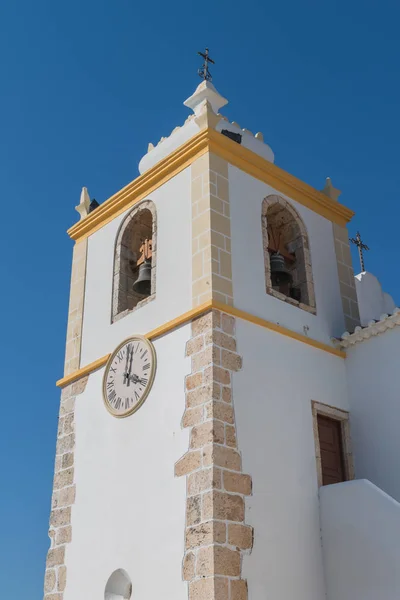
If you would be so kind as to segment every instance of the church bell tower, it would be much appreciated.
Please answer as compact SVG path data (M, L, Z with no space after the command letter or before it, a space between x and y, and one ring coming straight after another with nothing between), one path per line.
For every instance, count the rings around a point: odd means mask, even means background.
M275 165L274 154L259 132L255 135L219 113L228 102L210 82L207 52L201 83L184 104L191 112L184 123L149 149L139 164L140 175L101 205L93 206L84 187L78 209L80 220L67 231L74 244L64 376L57 382L61 395L45 584L45 600L146 600L160 596L172 600L320 599L325 596L318 514L318 462L315 455L311 400L346 410L344 354L331 340L359 322L346 225L353 213L337 201L338 192L330 183L320 192Z

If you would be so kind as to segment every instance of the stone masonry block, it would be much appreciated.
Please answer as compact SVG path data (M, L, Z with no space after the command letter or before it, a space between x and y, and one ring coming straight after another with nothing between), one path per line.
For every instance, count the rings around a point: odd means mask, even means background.
M231 579L230 582L230 600L247 600L248 595L247 586L247 581L240 579Z
M188 528L186 531L185 546L188 549L211 545L214 543L226 543L226 527L225 523L214 521L210 521L205 523L201 523L193 527Z
M45 575L44 589L45 593L47 593L53 591L55 587L56 583L56 571L53 569L47 569Z
M203 512L202 514L203 520L216 519L238 522L242 522L244 519L244 501L242 497L238 495L225 493L220 491L211 491L205 493L203 497Z
M238 548L243 550L252 548L253 542L253 531L252 527L240 524L233 523L228 525L228 543Z
M234 371L239 371L242 367L242 359L239 355L228 350L222 349L221 354L221 363L222 367Z
M190 474L188 478L187 489L188 496L195 495L207 490L216 489L220 489L222 482L222 477L221 470L211 467Z
M185 475L194 471L198 469L201 465L202 458L200 449L195 451L188 452L180 459L179 459L175 465L175 476L179 477Z
M213 348L210 346L204 349L196 354L192 355L192 372L195 372L209 365L213 362Z
M186 345L186 356L190 356L199 352L203 349L204 345L204 335L200 335L196 337L189 340Z
M65 553L65 546L59 546L59 547L52 549L51 548L48 552L46 564L47 568L53 567L56 566L61 565L64 563Z
M186 520L187 526L199 524L201 520L202 503L202 499L200 495L187 498L186 509Z
M66 577L67 571L66 566L60 566L58 570L58 586L57 584L58 591L64 591L66 586Z
M55 544L58 545L68 543L70 543L72 539L72 527L70 526L65 526L67 527L62 527L57 529L55 535Z
M182 421L182 427L186 428L187 427L191 427L198 424L203 422L204 418L204 409L202 405L192 408L186 408Z
M213 316L211 311L199 317L192 321L192 333L193 337L197 336L212 328L213 322Z
M242 494L245 495L250 495L252 492L252 481L250 475L239 473L234 473L230 471L223 471L223 485L226 491Z
M195 576L195 564L196 558L194 552L187 552L184 557L182 569L182 576L184 581L188 581L192 580Z
M185 381L186 385L186 390L192 390L197 387L201 386L203 382L203 376L202 372L199 372L194 374L187 376Z
M200 548L197 555L196 574L201 577L217 575L236 576L240 576L240 553L223 546L209 546L205 548Z
M73 484L74 478L74 468L70 468L63 470L56 474L54 478L53 489L60 489Z
M223 332L227 334L232 335L235 333L235 318L225 313L222 313L221 318L221 325Z
M206 445L214 442L219 444L223 444L225 440L224 430L224 426L222 422L213 420L209 420L199 425L194 426L191 432L190 448L200 448Z
M229 424L225 425L225 442L227 446L231 447L236 448L237 444L236 431L235 427Z
M189 408L193 408L197 406L201 405L210 401L213 396L213 388L212 384L208 384L195 389L191 391L186 393L186 406Z
M54 527L61 527L70 524L71 518L71 510L70 506L65 508L58 509L52 511L50 517L50 525Z
M57 442L56 450L56 454L63 454L70 451L74 448L75 442L75 435L73 434L69 434L71 435L68 435L58 439Z
M239 453L235 449L217 445L215 444L210 444L203 448L203 461L204 466L209 466L213 465L218 466L235 471L241 471L241 458Z
M233 406L230 404L225 403L227 402L212 401L206 405L206 417L220 420L226 423L233 424L234 422L234 417Z
M227 578L219 577L209 577L198 579L190 583L189 588L189 600L228 600L229 596L229 581Z

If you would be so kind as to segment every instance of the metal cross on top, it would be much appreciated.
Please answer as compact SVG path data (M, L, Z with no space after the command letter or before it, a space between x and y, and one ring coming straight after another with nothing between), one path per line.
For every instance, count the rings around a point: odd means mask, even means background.
M368 246L362 242L360 233L358 232L357 231L356 238L350 238L350 242L356 245L358 248L359 255L361 267L361 272L365 271L363 252L363 250L369 250Z
M198 69L198 75L204 80L208 81L212 81L212 77L210 72L209 70L208 63L215 64L214 60L212 60L209 56L209 52L208 48L206 48L204 53L202 52L198 52L198 56L199 54L204 60L202 67Z

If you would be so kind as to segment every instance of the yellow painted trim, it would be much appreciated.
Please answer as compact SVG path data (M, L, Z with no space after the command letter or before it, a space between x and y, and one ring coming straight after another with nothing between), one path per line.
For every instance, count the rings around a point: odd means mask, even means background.
M143 337L152 340L163 335L169 331L178 327L188 322L212 308L211 301L209 301L201 305L184 313L178 317L169 321L145 334ZM58 380L55 384L59 387L63 387L84 376L96 370L106 364L111 354L111 353L79 369L65 377Z
M70 228L67 232L77 243L101 228L120 214L140 201L180 172L208 151L208 130L203 130L173 152L112 196L94 211Z
M91 363L56 381L56 386L63 387L86 375L87 375L103 366L108 360L111 354L107 354Z
M204 129L150 169L112 196L95 210L68 230L70 237L78 242L90 235L147 196L191 164L206 152L213 152L250 175L270 185L281 192L329 220L343 226L352 218L354 212L326 195L246 148L234 142L227 137L212 129Z
M225 312L239 318L281 334L301 342L339 357L344 358L346 357L346 353L327 344L320 342L309 337L286 328L282 326L251 314L231 306L216 301L212 301L212 308Z
M353 211L338 202L331 199L323 193L241 145L213 130L209 130L209 151L215 153L248 174L266 183L324 217L342 226L346 225L354 215Z
M268 329L306 344L318 349L342 358L346 358L346 352L340 350L274 323L233 307L214 300L209 300L201 305L184 313L178 317L167 322L144 335L145 338L152 340L188 322L212 309L216 309L231 315ZM106 364L111 354L110 353L61 379L56 382L57 387L63 387L84 376L96 370Z

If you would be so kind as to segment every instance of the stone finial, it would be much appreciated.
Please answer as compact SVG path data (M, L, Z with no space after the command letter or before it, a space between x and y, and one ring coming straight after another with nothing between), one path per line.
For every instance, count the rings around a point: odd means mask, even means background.
M335 201L338 201L338 199L342 192L338 189L333 186L332 182L330 177L327 177L325 186L322 191L322 192L330 198Z
M263 132L257 132L255 136L255 138L261 141L262 142L264 141L264 137L262 133Z
M193 95L188 98L184 103L185 106L192 109L197 117L202 112L205 99L209 103L213 112L217 114L220 109L228 103L228 100L221 96L214 86L210 81L204 80L196 89Z
M154 149L154 147L153 143L150 142L148 145L148 149L147 152L149 152Z
M90 203L90 199L87 188L83 187L81 192L80 201L79 205L75 207L75 209L80 215L80 221L88 215Z
M194 116L194 120L200 129L209 128L215 129L217 125L222 118L214 112L212 108L211 104L208 100L204 100L200 108L200 112Z

